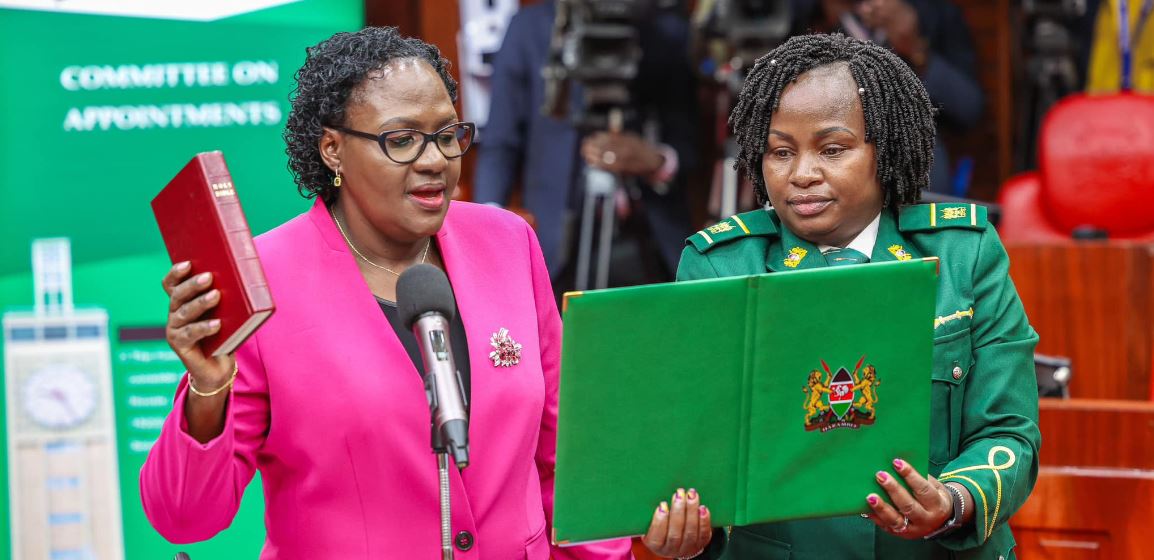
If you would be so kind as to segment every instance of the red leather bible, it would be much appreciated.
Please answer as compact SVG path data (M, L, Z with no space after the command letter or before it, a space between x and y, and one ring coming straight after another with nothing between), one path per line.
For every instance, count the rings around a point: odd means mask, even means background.
M199 319L221 319L221 327L217 333L201 340L203 352L216 356L231 353L266 320L271 316L275 308L253 241L250 230L222 153L215 151L197 154L152 200L151 205L172 262L190 261L192 275L210 271L214 278L213 287L220 291L220 303Z

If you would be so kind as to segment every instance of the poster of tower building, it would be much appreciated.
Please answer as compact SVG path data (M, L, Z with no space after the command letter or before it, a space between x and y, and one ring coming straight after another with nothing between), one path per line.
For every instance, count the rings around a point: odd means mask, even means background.
M107 315L103 309L75 309L72 299L70 247L67 239L37 240L33 245L35 304L32 312L10 312L3 314L5 393L8 433L7 450L10 516L13 530L12 557L26 559L79 560L117 560L123 558L122 533Z

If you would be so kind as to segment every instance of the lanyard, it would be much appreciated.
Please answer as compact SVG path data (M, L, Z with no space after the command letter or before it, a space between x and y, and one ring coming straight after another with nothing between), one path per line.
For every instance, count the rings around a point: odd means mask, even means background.
M1121 89L1128 92L1132 87L1133 44L1137 41L1131 41L1129 19L1129 9L1128 0L1119 0L1118 18L1119 42L1121 57ZM1145 23L1154 7L1154 0L1144 0L1139 16L1135 24L1133 33L1135 39L1140 38Z

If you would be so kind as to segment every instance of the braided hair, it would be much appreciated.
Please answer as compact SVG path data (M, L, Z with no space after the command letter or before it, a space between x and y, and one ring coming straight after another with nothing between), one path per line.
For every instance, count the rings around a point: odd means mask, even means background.
M783 90L804 73L819 67L841 62L846 63L859 88L867 140L875 145L878 179L884 191L884 205L888 207L916 203L929 181L935 138L934 112L928 95L919 78L903 60L883 47L837 33L795 36L759 59L750 70L729 121L739 148L735 167L744 168L753 183L758 204L768 203L768 193L761 167L773 112L777 110Z
M451 99L455 102L457 98L457 84L448 71L449 62L441 56L438 48L421 40L402 36L395 27L368 27L359 31L338 33L314 46L307 48L305 64L295 73L296 87L291 97L291 108L283 136L289 161L288 165L301 195L307 198L319 196L329 205L336 200L338 189L331 184L335 174L323 162L318 146L324 127L343 126L349 100L368 76L381 70L393 60L414 59L426 61L441 78Z

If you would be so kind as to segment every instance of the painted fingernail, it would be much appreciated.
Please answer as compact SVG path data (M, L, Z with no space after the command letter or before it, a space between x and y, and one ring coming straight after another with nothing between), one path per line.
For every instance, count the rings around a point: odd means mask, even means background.
M684 499L685 494L685 490L679 488L675 494L674 495L673 499L675 503L680 501Z
M687 497L691 500L696 500L698 497L697 492L695 489L691 488L687 491Z
M894 458L893 463L896 469L901 470L905 468L906 464L903 460L899 458Z
M699 506L699 516L703 518L707 516L708 514L708 509L704 506Z
M221 322L220 319L213 319L209 321L209 327L214 329L219 327Z
M184 272L188 270L190 266L190 261L183 261L174 265L173 270L180 272Z
M659 505L658 510L659 514L663 515L668 513L668 505L666 502L662 501Z
M200 285L206 285L209 283L211 274L206 272L197 276L196 282Z
M872 494L867 497L867 501L871 506L875 506L878 504L879 500L877 496Z
M890 477L887 473L883 471L879 471L876 476L878 481L881 483L884 483L888 481Z

